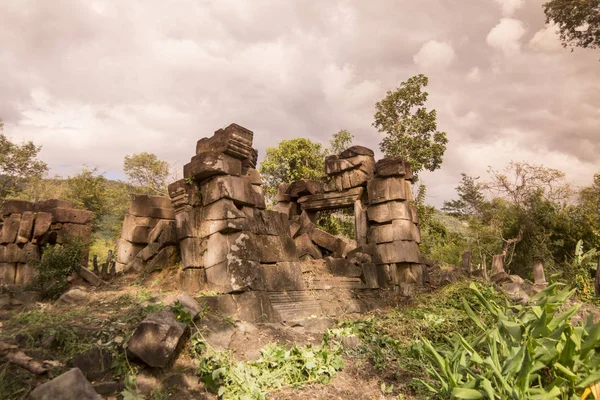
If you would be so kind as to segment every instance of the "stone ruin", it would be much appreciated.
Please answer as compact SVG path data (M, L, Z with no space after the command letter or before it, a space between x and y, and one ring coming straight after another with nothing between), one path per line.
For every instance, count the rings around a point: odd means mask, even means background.
M128 271L149 272L166 268L175 263L178 257L178 243L175 228L175 215L171 201L168 197L143 195L132 195L129 211L124 217L121 236L117 245L117 253L116 272Z
M35 203L17 200L8 200L4 202L2 214L3 222L0 240L0 284L9 285L24 285L30 282L34 276L35 270L31 263L39 260L45 245L63 244L70 238L76 238L86 242L90 240L91 230L92 212L75 208L73 203L61 200L52 199ZM83 258L87 261L87 251Z
M326 178L318 181L302 181L280 186L275 210L267 209L260 175L256 169L257 151L252 148L253 132L236 124L217 130L212 137L198 140L196 154L184 168L184 178L170 185L169 192L174 209L175 227L182 263L179 277L181 289L191 293L202 291L221 294L204 299L214 308L225 313L237 315L248 321L276 321L302 319L314 315L339 315L345 313L361 312L390 303L400 294L411 294L425 279L420 261L419 243L420 237L416 209L411 203L412 172L409 165L400 158L388 158L375 162L373 151L361 146L353 146L340 154L326 158ZM355 213L356 241L334 236L316 227L317 212L351 207Z

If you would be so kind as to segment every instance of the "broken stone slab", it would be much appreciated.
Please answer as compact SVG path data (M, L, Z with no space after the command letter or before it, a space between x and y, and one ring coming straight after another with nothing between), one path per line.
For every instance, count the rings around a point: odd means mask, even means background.
M49 199L35 203L34 204L33 211L38 212L47 212L55 208L74 209L76 208L74 203L69 201L58 199Z
M320 181L312 180L302 180L291 183L288 187L286 194L293 198L309 195L314 195L322 192L322 184Z
M312 211L318 211L343 208L344 207L353 207L355 202L361 198L364 189L361 186L340 192L336 192L322 193L314 195L309 195L298 198L298 202L303 210Z
M85 210L74 209L64 208L55 208L47 211L53 216L53 222L56 223L86 224L92 223L93 212Z
M326 257L325 260L327 265L331 272L334 276L353 277L361 277L363 274L363 270L361 266L354 264L347 259L342 258L338 258Z
M296 251L298 258L304 257L305 256L309 256L313 259L322 259L322 253L320 249L313 242L307 233L304 233L294 239L296 247Z
M16 243L21 244L27 243L31 240L34 218L34 213L29 211L23 213L21 219L17 236Z
M40 238L46 234L49 230L52 223L53 218L51 213L45 212L37 212L34 217L33 238L35 240Z
M374 152L372 150L365 147L363 146L357 145L349 148L340 153L339 157L340 159L344 159L357 156L374 156Z
M289 184L282 183L278 185L278 190L276 200L278 202L288 202L292 200L292 197L288 194L289 192Z
M207 151L198 154L192 158L190 163L184 165L183 173L184 179L192 179L198 182L200 182L214 175L231 175L240 176L242 172L242 161L226 154L212 151Z
M144 247L138 254L141 258L144 263L146 262L158 254L158 253L162 247L159 243L150 243Z
M118 242L117 247L117 261L123 264L127 264L134 259L134 258L140 251L144 249L145 245L141 244L136 244L129 242L126 240L121 238Z
M371 226L368 230L368 242L378 244L383 243L387 243L400 240L405 240L420 241L420 236L418 232L418 227L410 220L399 219L391 221L391 224L375 225Z
M211 138L203 138L198 141L196 147L196 154L200 154L209 151L224 153L240 160L252 160L254 157L254 152L252 147L253 137L253 132L237 124L233 123L223 129L217 130Z
M294 291L307 289L303 276L301 265L297 262L284 262L280 263L267 265L263 264L259 265L254 271L254 278L250 286L254 290L274 292L281 291Z
M96 393L93 387L85 377L79 368L74 368L37 387L29 394L29 398L33 400L101 400L101 396Z
M407 200L406 186L403 178L398 178L392 177L390 178L374 178L368 181L367 185L367 189L369 201L369 204L376 204L394 200Z
M232 200L236 205L243 205L252 206L265 209L265 202L264 195L260 193L261 188L253 185L249 182L241 177L229 176L216 176L206 182L201 189L203 204L205 206L224 198Z
M344 241L339 238L324 231L315 227L308 233L312 241L321 247L327 250L336 255L342 256L345 246Z
M224 293L240 292L249 290L256 278L256 271L260 266L260 262L248 259L232 258L205 269L206 279L206 290L209 290Z
M184 206L201 206L201 197L199 189L197 185L188 183L184 178L173 183L168 186L168 191L172 206L176 210Z
M104 281L90 270L84 267L81 267L78 271L79 276L80 276L87 282L91 285L94 286L100 286Z
M380 160L375 163L375 175L378 177L385 177L396 176L403 177L406 179L412 179L412 173L409 162L408 164L403 158L398 156L399 157L390 157Z
M357 187L366 186L367 182L372 178L372 175L365 172L359 169L355 169L348 171L344 172L339 175L335 176L336 187L340 190L345 190Z
M249 180L252 185L258 185L258 186L262 185L262 178L258 170L254 168L247 168L246 172L243 176L245 179Z
M9 217L4 219L2 230L2 234L0 243L4 244L13 243L15 242L19 231L21 218L21 214L12 213Z
M21 214L28 211L34 211L34 204L30 202L21 200L5 200L3 204L2 211L2 216L5 217L12 214Z
M57 301L61 303L68 304L78 304L83 302L87 300L90 294L85 290L81 288L75 287L62 294Z
M202 336L204 340L211 349L217 351L224 351L228 350L233 336L236 331L235 325L219 317L212 315L210 315L203 319L199 328L202 333Z
M381 263L386 264L400 263L404 262L413 263L420 263L420 253L418 245L412 241L395 241L390 243L377 244L377 251L381 258Z
M178 253L177 247L173 245L168 245L159 251L154 258L152 258L146 267L146 271L150 272L163 270L175 265L177 259Z
M156 225L148 234L148 243L158 242L161 246L172 245L177 245L177 234L176 229L175 222L171 220L160 220Z
M413 220L413 216L411 209L410 203L405 201L392 201L390 202L382 203L374 205L369 205L367 209L368 220L376 223L387 223L397 219Z
M113 359L112 354L106 350L103 351L100 347L95 346L75 356L69 361L69 365L79 369L88 380L95 381L104 379L111 375L111 366Z

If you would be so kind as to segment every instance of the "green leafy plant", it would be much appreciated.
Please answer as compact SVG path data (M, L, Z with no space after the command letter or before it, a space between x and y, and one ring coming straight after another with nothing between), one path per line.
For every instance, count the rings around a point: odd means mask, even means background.
M596 267L594 258L600 253L595 249L591 249L584 253L583 245L583 241L579 240L576 245L574 257L571 263L572 267L575 272L575 286L577 290L577 296L581 301L593 304L597 304L597 301L594 286L594 281L591 276L590 272L595 271Z
M584 325L572 325L571 320L579 308L579 304L567 308L567 301L576 290L558 290L558 284L553 284L532 298L529 306L501 305L489 300L472 284L470 288L480 303L494 320L494 324L484 323L467 302L463 304L466 313L478 328L479 334L466 337L456 333L450 341L450 346L434 345L427 339L423 339L424 351L430 362L429 372L435 383L421 382L433 392L445 398L468 399L573 399L580 395L588 386L600 380L600 358L595 349L600 338L600 325L592 323L591 319Z
M83 256L84 244L80 241L74 240L66 244L60 245L47 246L44 250L40 261L33 265L37 270L37 274L33 280L29 285L29 288L40 291L43 299L53 299L57 298L67 289L68 285L67 278L73 273L80 269Z

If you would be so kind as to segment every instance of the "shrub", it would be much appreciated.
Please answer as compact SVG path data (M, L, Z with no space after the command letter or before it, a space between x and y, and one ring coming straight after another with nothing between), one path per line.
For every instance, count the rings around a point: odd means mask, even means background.
M55 299L65 292L68 285L67 278L74 272L78 271L81 266L83 256L84 246L82 242L75 240L63 245L59 245L47 246L44 250L40 261L33 266L37 269L37 275L30 284L28 288L40 291L43 299Z

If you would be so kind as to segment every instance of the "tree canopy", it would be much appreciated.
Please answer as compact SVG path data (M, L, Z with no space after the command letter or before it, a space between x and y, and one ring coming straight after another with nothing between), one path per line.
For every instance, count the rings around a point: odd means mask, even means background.
M333 135L330 141L330 145L329 152L330 155L337 155L339 154L348 148L351 147L354 136L350 132L346 130L341 130Z
M159 159L155 154L143 152L142 153L125 156L124 163L124 171L130 183L137 187L146 194L163 195L167 195L167 189L169 170L169 166L167 162Z
M564 47L596 48L600 47L600 0L552 0L547 2L543 6L547 23L553 23L557 25L559 30L560 39Z
M376 110L373 126L377 128L380 133L384 133L385 137L380 144L380 148L386 157L393 156L401 156L410 163L415 175L424 170L433 171L440 168L447 143L446 133L437 130L437 116L435 110L428 111L425 106L429 94L422 90L428 83L428 79L423 73L410 78L406 81L401 83L400 87L393 91L388 91L386 97L376 104Z

